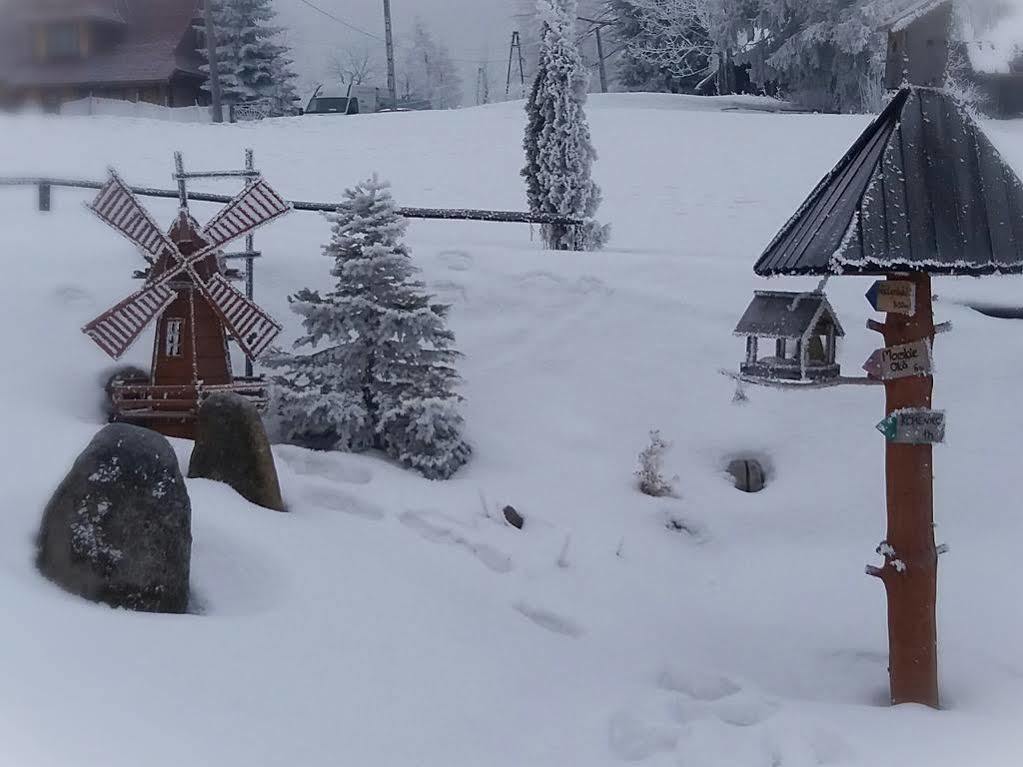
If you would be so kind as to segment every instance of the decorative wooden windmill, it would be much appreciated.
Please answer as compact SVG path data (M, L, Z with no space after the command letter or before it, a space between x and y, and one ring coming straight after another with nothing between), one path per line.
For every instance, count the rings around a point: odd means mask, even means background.
M123 382L112 386L114 420L140 423L170 436L193 438L198 406L207 395L229 390L259 401L263 399L262 379L237 379L233 376L228 341L233 339L249 360L258 358L274 341L282 326L230 284L219 257L225 245L288 213L292 209L261 176L251 176L244 190L202 229L188 211L187 193L181 180L181 206L177 219L166 235L128 187L112 169L110 179L89 207L101 219L139 247L149 266L142 274L146 285L82 328L111 357L119 360L152 322L157 322L150 378L145 384Z

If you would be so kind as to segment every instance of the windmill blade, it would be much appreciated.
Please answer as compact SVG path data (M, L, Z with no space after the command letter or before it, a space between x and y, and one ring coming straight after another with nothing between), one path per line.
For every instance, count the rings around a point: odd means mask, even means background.
M110 309L85 326L82 331L89 336L112 358L119 359L137 339L152 320L175 301L177 295L175 291L165 286L158 285L144 288Z
M257 228L290 212L291 206L276 193L261 176L249 185L208 223L201 234L203 240L209 244L205 251L218 250L228 243L251 232Z
M111 178L101 189L94 201L88 206L96 215L109 225L120 232L150 256L156 259L166 248L175 253L176 248L144 208L134 194L115 172L110 171Z
M261 356L275 340L282 328L275 320L231 285L223 274L217 274L202 286L204 294L222 318L226 327L247 357L254 360Z

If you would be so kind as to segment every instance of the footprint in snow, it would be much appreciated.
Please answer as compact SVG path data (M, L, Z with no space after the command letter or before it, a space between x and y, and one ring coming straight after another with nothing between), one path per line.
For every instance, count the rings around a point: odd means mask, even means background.
M740 686L728 678L701 670L672 667L662 671L658 678L658 686L665 691L681 693L696 700L707 702L717 701L740 691Z
M670 752L676 748L680 734L677 728L659 725L643 721L631 714L623 712L612 717L609 727L609 746L614 756L624 761L633 762L644 760L659 753Z
M302 501L313 506L333 510L372 520L382 520L386 515L382 508L353 494L335 488L319 487L309 487L302 490Z
M291 446L277 446L274 451L276 456L282 460L293 472L301 476L314 476L338 482L361 485L367 484L372 481L373 475L371 470L356 463L356 459L346 454L338 453L319 452Z
M465 251L457 250L448 250L438 253L438 260L448 268L453 271L468 271L474 264L474 259L472 255Z
M438 512L421 511L407 511L399 517L400 522L431 542L446 544L468 551L490 570L499 573L507 573L513 569L511 557L493 546L473 541L454 528L462 524Z
M551 611L521 602L514 605L514 609L537 625L551 632L574 638L582 637L583 630L579 625L570 619Z

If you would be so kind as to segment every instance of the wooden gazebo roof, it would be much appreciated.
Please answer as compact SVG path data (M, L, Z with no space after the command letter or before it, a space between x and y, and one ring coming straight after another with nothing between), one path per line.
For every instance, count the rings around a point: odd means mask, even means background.
M909 87L900 91L778 234L754 267L758 275L880 274L917 271L950 275L1023 274L1023 184L970 116L943 90Z

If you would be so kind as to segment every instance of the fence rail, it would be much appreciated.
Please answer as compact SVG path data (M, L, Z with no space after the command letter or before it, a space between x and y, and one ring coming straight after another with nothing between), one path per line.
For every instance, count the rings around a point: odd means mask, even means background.
M433 220L462 220L511 223L546 224L573 227L578 227L583 223L578 219L550 214L515 211L507 211L472 209L451 209L404 207L398 209L399 214L407 218ZM39 194L39 209L45 211L51 210L51 189L56 188L99 190L106 182L51 178L16 177L12 178L0 178L0 187L29 186L37 187ZM294 210L312 212L335 212L339 203L300 201L290 201ZM132 187L133 193L145 197L178 199L179 191L142 187ZM205 193L189 192L189 199L193 201L226 204L232 201L232 196Z

